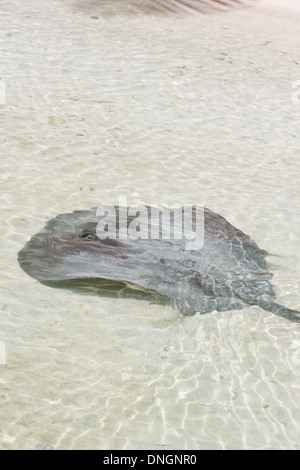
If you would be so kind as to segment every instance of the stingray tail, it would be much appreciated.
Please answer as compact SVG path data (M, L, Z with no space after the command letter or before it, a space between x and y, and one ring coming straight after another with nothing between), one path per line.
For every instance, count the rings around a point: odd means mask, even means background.
M265 310L273 313L289 320L296 323L300 323L300 312L282 306L271 300L267 300L259 298L254 300L252 299L244 299L243 297L243 300L252 305L257 305L264 309Z
M300 323L300 312L287 308L278 304L277 303L263 300L259 300L256 305L258 305L266 310L271 312L277 315L290 320L291 321L298 323Z

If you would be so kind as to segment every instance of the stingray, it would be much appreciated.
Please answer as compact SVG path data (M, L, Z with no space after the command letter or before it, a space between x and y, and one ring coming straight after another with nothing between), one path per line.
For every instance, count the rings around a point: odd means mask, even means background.
M127 237L121 236L121 229L119 221L119 208L116 208L116 226L115 237L99 237L98 225L100 220L96 209L76 211L72 213L59 215L47 222L45 227L28 241L18 255L18 261L25 272L41 282L59 287L77 281L81 281L83 286L92 285L96 280L118 286L123 285L128 289L153 293L165 300L185 315L203 314L213 311L227 311L255 305L295 322L300 322L300 313L280 305L276 301L276 295L270 282L272 275L267 268L266 259L267 252L259 248L251 238L225 220L224 218L208 209L204 209L203 215L204 239L203 246L197 249L187 249L187 237L162 238L162 219L158 218L159 237ZM106 213L105 231L112 222L113 216ZM136 219L127 213L127 228ZM195 221L195 207L193 215Z

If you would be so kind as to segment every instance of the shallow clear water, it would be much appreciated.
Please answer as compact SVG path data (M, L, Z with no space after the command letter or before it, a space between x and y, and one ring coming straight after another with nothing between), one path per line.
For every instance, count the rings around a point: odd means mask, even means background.
M45 287L26 275L17 264L17 254L28 239L56 214L118 201L119 196L127 196L129 203L169 204L202 203L223 216L254 239L260 247L273 254L268 259L279 302L291 308L300 308L300 189L300 142L299 133L300 101L292 84L300 78L299 55L300 45L299 16L278 15L268 10L239 9L224 14L177 16L122 12L114 15L110 9L91 2L49 0L45 9L38 0L4 0L1 5L1 77L6 86L6 104L0 105L1 147L1 237L0 408L0 443L2 449L34 449L50 446L56 449L174 449L299 448L300 436L300 341L299 326L256 307L198 317L184 317L168 306L150 304L147 300L101 297Z

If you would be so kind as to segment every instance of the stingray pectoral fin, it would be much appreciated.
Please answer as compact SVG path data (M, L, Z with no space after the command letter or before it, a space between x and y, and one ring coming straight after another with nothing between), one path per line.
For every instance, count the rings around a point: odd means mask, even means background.
M177 308L183 315L188 316L199 314L205 314L216 310L219 311L226 311L243 308L248 304L241 299L231 294L233 293L228 291L225 285L223 285L223 290L221 284L215 288L218 292L213 289L209 288L202 278L200 286L198 278L195 282L194 276L192 279L187 277L186 279L182 279L176 283L176 287L168 291L166 294L173 308Z

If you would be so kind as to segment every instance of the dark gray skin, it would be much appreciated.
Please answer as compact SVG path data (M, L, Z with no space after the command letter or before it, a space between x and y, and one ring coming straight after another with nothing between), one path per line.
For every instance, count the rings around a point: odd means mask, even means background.
M266 252L258 248L255 242L216 213L205 208L205 227L204 246L201 250L186 251L185 240L141 239L134 240L130 239L123 240L113 239L100 240L96 233L96 226L100 219L96 215L96 209L60 215L49 221L41 231L32 237L18 255L19 263L25 272L42 282L54 281L58 283L73 280L108 280L118 283L123 282L133 288L140 288L146 292L154 292L168 299L171 305L185 315L203 314L214 310L223 311L243 308L250 305L257 305L266 310L295 322L300 322L300 313L277 304L274 291L269 281L272 276L267 269L265 260Z

